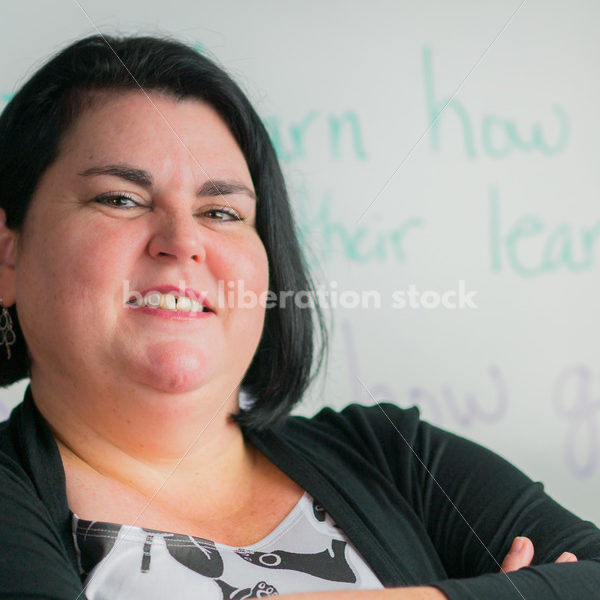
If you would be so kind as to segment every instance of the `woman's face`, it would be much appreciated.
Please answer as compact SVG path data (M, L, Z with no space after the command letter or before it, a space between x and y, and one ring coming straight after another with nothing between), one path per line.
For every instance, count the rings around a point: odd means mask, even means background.
M116 94L103 93L81 116L62 142L60 154L39 181L22 231L16 266L16 305L32 360L32 379L61 380L76 387L78 383L113 386L122 391L147 387L166 392L191 392L208 383L213 390L232 391L244 375L260 340L265 310L259 301L252 307L238 306L238 283L241 279L247 297L256 297L268 289L268 260L255 226L255 202L252 182L244 157L227 127L211 107L196 100L176 101L164 95L150 94L151 102L140 92ZM165 291L185 288L188 297L204 296L214 312L183 311L127 305L127 300L149 290ZM173 300L164 296L162 300L173 309ZM176 301L183 309L193 304ZM150 299L154 304L161 298L155 294ZM219 289L226 293L219 301Z

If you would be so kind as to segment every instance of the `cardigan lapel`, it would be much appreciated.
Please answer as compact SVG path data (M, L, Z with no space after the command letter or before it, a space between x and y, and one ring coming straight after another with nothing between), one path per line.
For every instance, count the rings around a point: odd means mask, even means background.
M9 419L15 423L17 433L15 443L21 456L23 466L28 473L35 487L39 497L47 508L53 521L57 526L62 542L65 546L75 571L78 572L76 555L71 526L71 517L66 494L66 480L62 462L56 441L46 421L35 405L29 384L26 390L23 402L15 408Z

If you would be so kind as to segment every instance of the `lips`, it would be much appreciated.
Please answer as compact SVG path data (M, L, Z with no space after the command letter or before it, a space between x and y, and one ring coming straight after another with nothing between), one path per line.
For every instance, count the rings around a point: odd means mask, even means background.
M206 294L191 288L187 288L183 289L180 287L168 284L157 285L140 292L143 299L152 292L158 292L162 294L166 294L171 293L176 296L184 296L197 301L204 307L206 311L214 313L216 312L212 305L206 297Z

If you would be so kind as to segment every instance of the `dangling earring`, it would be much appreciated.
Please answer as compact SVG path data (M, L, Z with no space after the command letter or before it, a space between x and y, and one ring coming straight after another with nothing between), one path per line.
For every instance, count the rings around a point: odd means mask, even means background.
M13 328L12 320L9 312L3 304L3 298L0 297L0 305L2 306L2 310L0 314L0 345L4 345L6 349L8 359L11 358L10 346L14 344L16 340L16 337Z

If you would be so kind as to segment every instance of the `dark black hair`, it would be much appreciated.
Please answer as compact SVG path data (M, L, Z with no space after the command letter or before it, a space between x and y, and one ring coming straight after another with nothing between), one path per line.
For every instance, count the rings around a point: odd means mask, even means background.
M222 68L184 43L166 38L146 37L107 37L96 35L77 41L60 52L37 71L11 100L0 117L0 205L6 212L7 226L15 231L21 230L31 198L42 175L58 156L60 143L69 128L86 108L86 101L94 91L158 91L179 99L195 98L210 104L223 119L236 140L246 160L257 195L256 228L268 255L270 289L278 295L284 290L316 292L300 247L283 176L273 147L266 130L244 93ZM327 335L323 314L316 303L313 308L302 308L290 301L267 310L261 339L254 357L242 381L242 388L254 400L251 406L232 416L242 427L258 429L277 423L299 400L321 366L326 353ZM10 309L17 337L10 360L0 351L0 384L5 386L30 375L28 351L18 322L18 306Z

